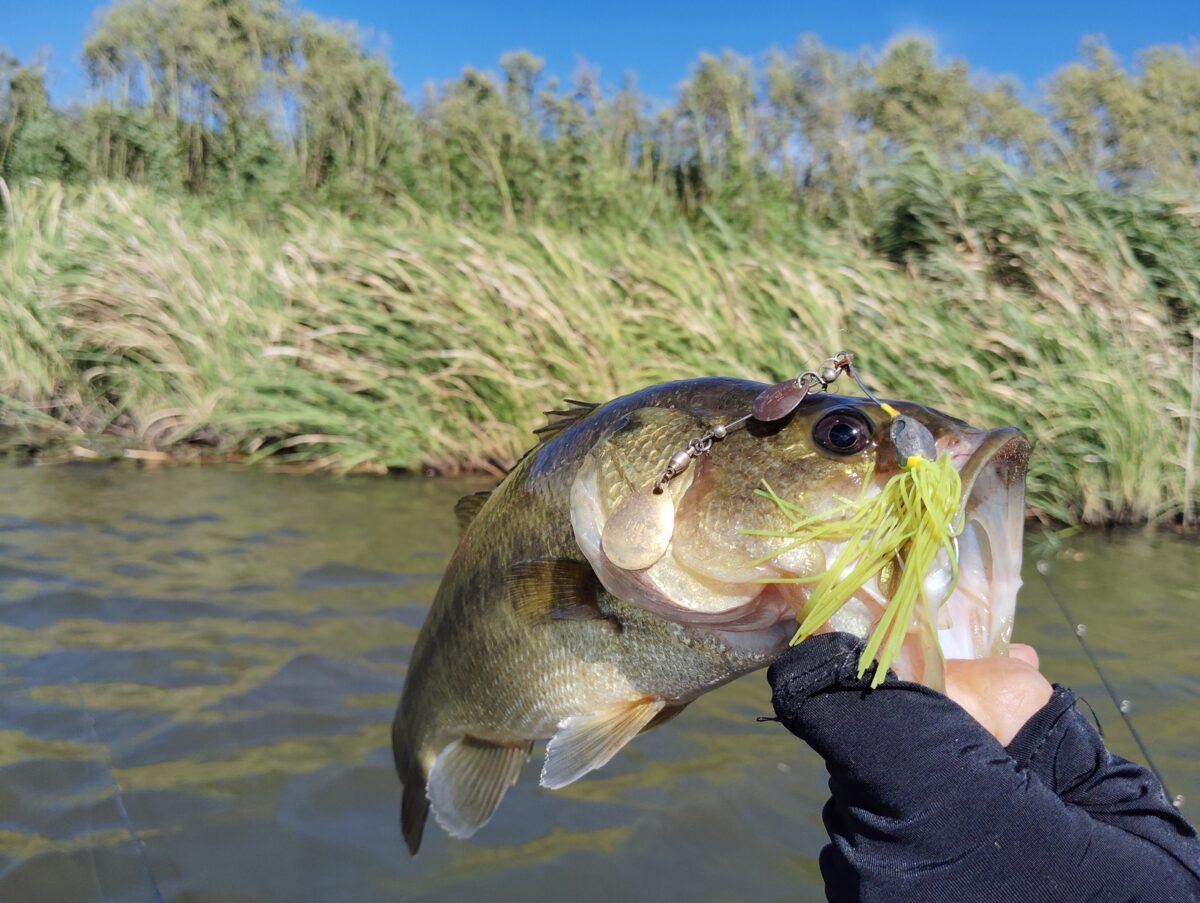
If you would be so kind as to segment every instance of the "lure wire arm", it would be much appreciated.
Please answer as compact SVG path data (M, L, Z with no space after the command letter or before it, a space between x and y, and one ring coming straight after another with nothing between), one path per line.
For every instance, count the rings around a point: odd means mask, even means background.
M848 373L865 395L873 402L882 404L863 382L854 367L852 353L840 351L832 357L825 360L819 369L805 370L796 377L767 388L755 397L751 411L731 421L711 427L703 434L690 440L686 446L672 455L652 488L655 494L661 494L673 478L684 472L695 458L709 454L714 443L722 439L752 418L765 422L779 420L791 413L812 391L826 391L844 373Z
M746 422L752 415L746 414L730 422L714 426L698 437L691 439L685 448L673 454L654 486L654 493L661 493L673 478L685 471L695 457L709 454L714 442L725 438L729 432Z

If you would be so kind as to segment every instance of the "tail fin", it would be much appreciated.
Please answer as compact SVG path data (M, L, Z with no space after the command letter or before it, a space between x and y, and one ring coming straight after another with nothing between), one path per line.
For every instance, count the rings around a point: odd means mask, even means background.
M426 793L426 778L416 769L410 769L408 773L400 775L403 785L403 794L401 808L401 824L403 836L411 855L415 855L419 849L429 809L429 803Z
M392 749L396 771L403 788L400 819L403 836L410 853L415 856L419 848L429 809L429 803L426 792L427 780L425 770L411 747L398 710L392 726Z

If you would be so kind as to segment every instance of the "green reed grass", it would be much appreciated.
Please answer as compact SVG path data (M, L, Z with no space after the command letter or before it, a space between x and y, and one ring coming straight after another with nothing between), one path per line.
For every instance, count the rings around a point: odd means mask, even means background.
M853 233L811 228L754 240L726 231L592 229L583 234L533 227L499 234L409 209L366 226L332 213L291 212L266 229L127 185L78 189L32 183L16 188L0 225L0 417L12 431L36 434L52 445L163 451L175 456L235 455L337 470L504 468L531 443L530 431L563 396L602 400L664 379L719 374L777 381L839 349L850 349L880 392L937 406L980 425L1018 424L1037 441L1029 482L1031 504L1052 519L1090 522L1168 520L1183 510L1188 461L1191 335L1200 313L1200 229L1195 208L1166 197L1116 195L1058 176L1018 177L996 162L956 171L917 158L896 173L869 229Z

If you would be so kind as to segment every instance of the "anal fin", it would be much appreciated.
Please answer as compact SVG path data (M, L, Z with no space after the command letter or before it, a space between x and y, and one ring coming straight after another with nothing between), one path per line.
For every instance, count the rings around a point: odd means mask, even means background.
M437 821L451 836L461 838L470 837L489 820L509 787L515 784L532 743L505 746L467 736L448 744L437 757L430 771L427 788L428 798Z
M561 722L555 735L548 743L540 782L542 786L553 789L564 787L591 771L601 767L653 720L665 706L665 701L657 697L646 697L634 701L613 706L597 714L572 716Z

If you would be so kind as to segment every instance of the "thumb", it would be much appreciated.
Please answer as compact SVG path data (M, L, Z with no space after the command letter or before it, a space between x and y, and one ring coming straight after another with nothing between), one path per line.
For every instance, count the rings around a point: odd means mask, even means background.
M1013 646L1009 657L995 657L973 660L946 660L946 694L964 709L1003 745L1007 746L1027 721L1049 701L1054 688L1037 669L1037 652L1028 646Z

